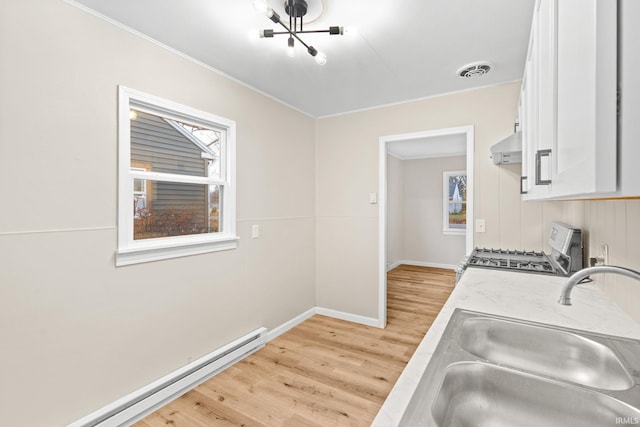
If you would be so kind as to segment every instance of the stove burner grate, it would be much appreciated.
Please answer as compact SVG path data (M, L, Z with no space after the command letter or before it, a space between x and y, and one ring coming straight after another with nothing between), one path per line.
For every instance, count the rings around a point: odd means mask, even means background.
M506 269L530 272L553 274L557 274L557 271L544 252L486 248L476 248L468 260L466 265L488 268Z

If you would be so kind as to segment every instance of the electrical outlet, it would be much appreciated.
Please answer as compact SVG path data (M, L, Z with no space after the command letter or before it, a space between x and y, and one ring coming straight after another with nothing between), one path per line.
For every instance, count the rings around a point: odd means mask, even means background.
M484 233L486 230L486 224L484 219L476 219L475 226L476 224L476 229L475 231L479 233Z
M259 238L260 236L260 230L259 225L252 225L252 233L251 237L254 239Z

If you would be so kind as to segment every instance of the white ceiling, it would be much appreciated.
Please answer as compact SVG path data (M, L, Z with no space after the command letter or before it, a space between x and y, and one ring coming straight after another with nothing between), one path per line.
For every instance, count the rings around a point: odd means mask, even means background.
M355 37L314 34L303 35L302 39L328 55L327 65L319 66L300 44L293 59L286 56L287 36L252 40L248 35L252 29L282 29L253 8L253 0L67 0L96 12L181 52L241 82L314 117L322 117L446 93L519 80L523 73L534 0L308 0L311 9L322 10L322 14L311 23L305 23L305 29L326 29L332 25L349 26L358 30ZM467 79L458 78L456 71L465 64L487 60L493 68L486 76ZM283 0L267 0L283 18L288 18L282 10Z
M405 160L435 157L444 157L451 156L466 155L467 147L467 136L465 132L457 134L443 135L409 139L387 142L386 147L388 153L400 159Z

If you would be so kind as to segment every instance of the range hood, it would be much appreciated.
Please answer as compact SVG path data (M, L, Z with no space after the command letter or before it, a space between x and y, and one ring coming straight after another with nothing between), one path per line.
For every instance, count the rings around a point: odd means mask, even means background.
M521 131L517 131L508 137L497 143L490 148L492 160L496 165L522 163L522 140Z

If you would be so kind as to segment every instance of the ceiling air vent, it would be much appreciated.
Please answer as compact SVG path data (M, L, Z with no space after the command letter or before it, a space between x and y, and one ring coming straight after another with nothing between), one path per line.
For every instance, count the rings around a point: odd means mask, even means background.
M491 68L489 64L485 62L478 62L476 63L468 64L464 66L457 71L457 75L461 78L466 78L479 77L484 75L489 72Z

